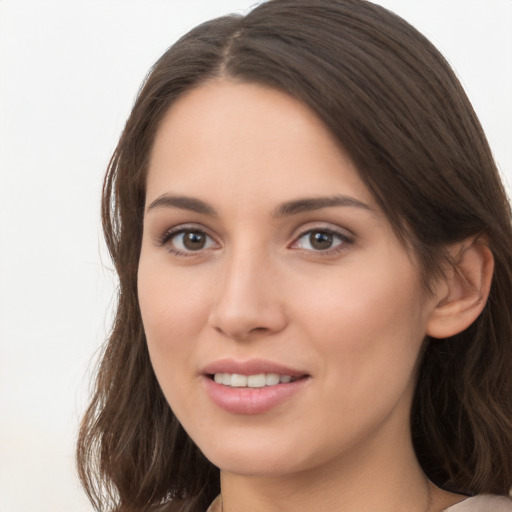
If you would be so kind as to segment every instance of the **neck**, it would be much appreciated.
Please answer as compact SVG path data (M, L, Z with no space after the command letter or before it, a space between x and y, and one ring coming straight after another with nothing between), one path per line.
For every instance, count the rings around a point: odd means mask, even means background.
M328 463L316 466L312 469L285 475L244 475L221 472L222 512L261 512L304 512L314 510L318 512L375 512L439 512L459 501L463 497L444 492L433 485L424 474L416 458L409 433L404 433L403 439L387 442L379 436L370 446L356 447L349 453Z
M239 475L221 474L221 484L224 507L222 512L234 512L242 510L249 512L257 512L263 510L270 512L298 512L314 510L318 512L330 512L334 510L341 512L368 512L378 510L382 512L392 511L425 512L429 501L429 483L425 476L415 468L406 475L390 474L389 470L378 474L359 463L356 472L354 466L348 471L337 470L332 472L326 467L321 470L303 472L283 477L247 477Z

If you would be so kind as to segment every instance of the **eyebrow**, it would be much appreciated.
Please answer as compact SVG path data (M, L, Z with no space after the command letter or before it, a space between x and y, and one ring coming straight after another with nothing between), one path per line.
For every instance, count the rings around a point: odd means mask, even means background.
M337 196L305 198L285 202L272 212L272 216L277 218L296 214L304 212L312 211L330 207L351 207L360 208L365 210L372 211L370 207L364 203L352 197L343 195L335 195Z
M373 211L370 207L364 203L352 197L343 195L335 195L337 196L304 198L288 201L282 204L272 211L271 215L276 218L289 216L304 212L313 211L330 207L353 207L363 209L369 211ZM187 196L176 196L164 194L157 198L147 207L146 212L150 211L157 208L174 208L191 211L205 215L214 216L218 216L217 211L207 203L199 199Z
M186 196L175 196L164 194L156 199L147 207L146 212L148 212L156 208L174 208L191 211L204 215L217 216L215 209L202 200Z

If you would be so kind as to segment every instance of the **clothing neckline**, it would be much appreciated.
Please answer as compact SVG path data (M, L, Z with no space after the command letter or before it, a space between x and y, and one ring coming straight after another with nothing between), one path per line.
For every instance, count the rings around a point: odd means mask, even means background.
M484 512L490 510L489 506L491 506L493 512L512 512L512 501L509 496L484 494L468 497L444 510L441 512Z
M512 512L512 500L505 496L482 494L484 495L469 496L457 503L443 510L442 512L469 512L471 506L481 504L484 506L491 504L495 506L503 505L498 509L492 509L498 512ZM210 505L206 511L207 512L220 512L220 503L221 497L219 494ZM487 508L483 509L472 509L476 512L479 510L488 510Z

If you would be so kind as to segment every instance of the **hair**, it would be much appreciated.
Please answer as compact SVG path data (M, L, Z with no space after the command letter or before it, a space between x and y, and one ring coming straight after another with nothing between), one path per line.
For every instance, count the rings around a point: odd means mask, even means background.
M445 340L426 340L411 415L413 441L422 469L433 482L446 489L466 494L489 493L507 494L512 483L512 249L511 209L483 130L461 86L446 60L424 36L394 13L364 0L269 0L244 16L232 15L205 22L181 38L157 61L144 82L111 160L104 183L102 213L106 241L119 278L117 315L99 366L94 395L82 423L78 441L77 458L80 477L95 509L122 512L165 510L203 511L219 491L219 470L208 461L181 427L163 396L150 363L137 296L137 269L141 244L147 167L155 135L168 108L185 93L208 81L220 78L265 85L283 91L306 104L319 116L353 160L362 179L380 205L397 235L416 257L427 292L432 279L441 273L447 245L484 234L496 262L489 299L479 318L466 331Z

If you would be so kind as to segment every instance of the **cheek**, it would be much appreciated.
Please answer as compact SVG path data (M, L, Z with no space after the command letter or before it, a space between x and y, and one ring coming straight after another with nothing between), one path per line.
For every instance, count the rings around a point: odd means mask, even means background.
M416 272L409 261L394 257L361 265L356 269L348 266L338 276L324 280L320 279L309 283L310 293L306 296L298 291L306 285L298 282L292 295L297 297L295 315L300 321L299 329L308 333L308 338L315 341L315 350L322 356L318 359L324 362L320 372L325 373L328 382L342 390L358 390L363 394L382 396L386 389L379 389L383 382L390 382L389 393L399 393L411 379L425 334L426 318L423 296ZM362 396L352 392L355 405Z
M296 279L290 293L294 298L294 305L314 328L319 333L323 333L327 339L336 339L344 333L351 334L338 340L342 344L354 344L361 348L374 340L383 336L388 332L410 334L421 332L424 328L424 310L421 290L415 271L404 264L397 263L397 270L391 265L369 264L354 268L348 266L338 273L334 273L324 278L310 279L308 283ZM304 294L306 288L308 293Z
M193 381L196 369L196 363L194 356L200 332L203 327L207 312L204 303L203 291L192 285L189 279L182 279L170 272L168 266L141 259L138 280L138 292L142 318L150 359L156 376L166 400L172 407L174 413L179 418L192 414L188 411L189 401L192 401Z
M208 317L208 310L205 297L206 289L197 285L200 281L185 272L171 272L167 265L141 258L138 279L138 290L141 313L150 357L157 378L168 401L174 400L174 395L180 394L185 382L185 377L190 378L191 374L190 369L194 367L194 351Z
M380 274L380 279L375 279L375 273L359 273L356 277L347 275L338 285L324 286L321 294L323 299L311 302L309 309L303 297L300 331L308 333L308 340L314 340L315 361L318 361L318 379L325 401L317 400L310 411L312 416L320 418L324 428L333 433L333 443L346 438L338 435L340 431L351 433L355 436L363 436L377 425L382 423L399 404L403 422L407 421L415 380L416 365L424 337L421 298L417 287L410 285L415 282L402 279L398 273L388 269L391 279Z
M143 322L148 342L159 341L171 344L189 333L202 327L207 316L206 299L205 294L207 290L203 279L191 270L179 272L172 271L172 267L165 263L165 255L162 262L159 258L145 258L143 253L139 266L138 277L138 294Z

